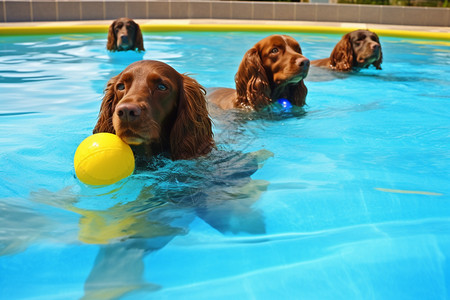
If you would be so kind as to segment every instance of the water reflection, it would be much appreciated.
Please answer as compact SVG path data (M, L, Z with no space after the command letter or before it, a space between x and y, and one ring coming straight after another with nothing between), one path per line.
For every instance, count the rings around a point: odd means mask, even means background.
M42 212L43 206L35 203L30 203L28 199L12 198L4 198L0 200L0 256L13 255L24 251L31 245L46 240L51 240L56 243L72 243L76 237L75 228L71 222L74 215L47 205ZM47 192L40 196L44 197L50 194ZM47 200L51 201L51 197ZM62 191L61 194L66 194Z
M170 161L163 158L158 158L151 170L140 170L128 180L118 185L96 189L84 186L71 187L55 193L43 190L31 193L31 198L34 202L60 208L80 215L79 223L78 240L84 243L100 245L100 249L93 267L85 283L85 299L115 299L133 290L139 289L152 290L159 288L156 284L144 282L144 256L165 247L174 237L189 234L190 224L198 217L221 234L265 234L265 224L263 214L253 205L268 187L268 182L261 180L252 180L251 175L255 173L273 153L263 150L251 153L228 151L218 149L205 158L192 161ZM93 207L97 203L101 206L104 199L109 202L104 210ZM26 247L26 241L21 247Z

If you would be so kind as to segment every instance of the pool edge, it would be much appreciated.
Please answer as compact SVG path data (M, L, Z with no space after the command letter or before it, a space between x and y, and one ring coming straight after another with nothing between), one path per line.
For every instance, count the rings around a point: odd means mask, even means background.
M176 23L171 24L141 24L141 29L145 32L171 32L182 31L205 32L223 32L227 31L242 32L290 32L343 34L355 30L355 27L351 26L346 27L319 25L259 24L195 24L186 23L182 24ZM35 35L68 34L97 33L107 33L109 24L81 24L79 25L58 23L57 25L21 26L10 26L0 27L0 36ZM450 34L447 32L441 32L393 29L389 28L371 28L371 26L358 26L368 28L382 36L437 40L450 41Z

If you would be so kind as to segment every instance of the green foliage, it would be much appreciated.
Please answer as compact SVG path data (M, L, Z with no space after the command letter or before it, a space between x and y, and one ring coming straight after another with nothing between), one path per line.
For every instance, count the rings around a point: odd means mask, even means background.
M417 6L440 7L450 7L450 0L337 0L337 3L355 4L382 5L387 5L408 6ZM311 3L311 0L253 0L253 1L288 2L296 2Z
M338 3L362 4L385 5L389 5L410 6L418 6L441 7L449 7L449 0L338 0Z

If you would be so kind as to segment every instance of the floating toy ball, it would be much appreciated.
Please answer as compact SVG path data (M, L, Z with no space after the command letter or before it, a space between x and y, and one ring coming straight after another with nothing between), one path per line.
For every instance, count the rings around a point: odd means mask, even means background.
M283 110L288 111L292 108L292 105L288 99L284 98L281 98L277 100L277 103L281 105L283 108Z
M90 185L107 185L112 184L122 179L127 177L133 173L135 165L134 155L129 145L124 142L116 135L109 133L99 133L88 137L80 143L75 153L74 160L74 166L77 177L83 182Z

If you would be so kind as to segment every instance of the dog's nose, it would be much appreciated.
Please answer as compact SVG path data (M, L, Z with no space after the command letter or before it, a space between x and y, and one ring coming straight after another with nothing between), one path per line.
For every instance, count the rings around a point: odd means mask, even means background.
M309 59L308 59L304 57L299 57L301 58L297 58L295 63L300 67L304 69L308 69L310 65L310 63Z
M121 38L122 43L126 43L124 44L128 43L128 36L126 35L122 35Z
M116 112L120 120L129 122L138 119L141 114L141 109L137 105L130 103L121 103L123 104L119 104L116 108Z
M379 44L375 43L374 42L371 46L372 50L378 50L380 46Z

